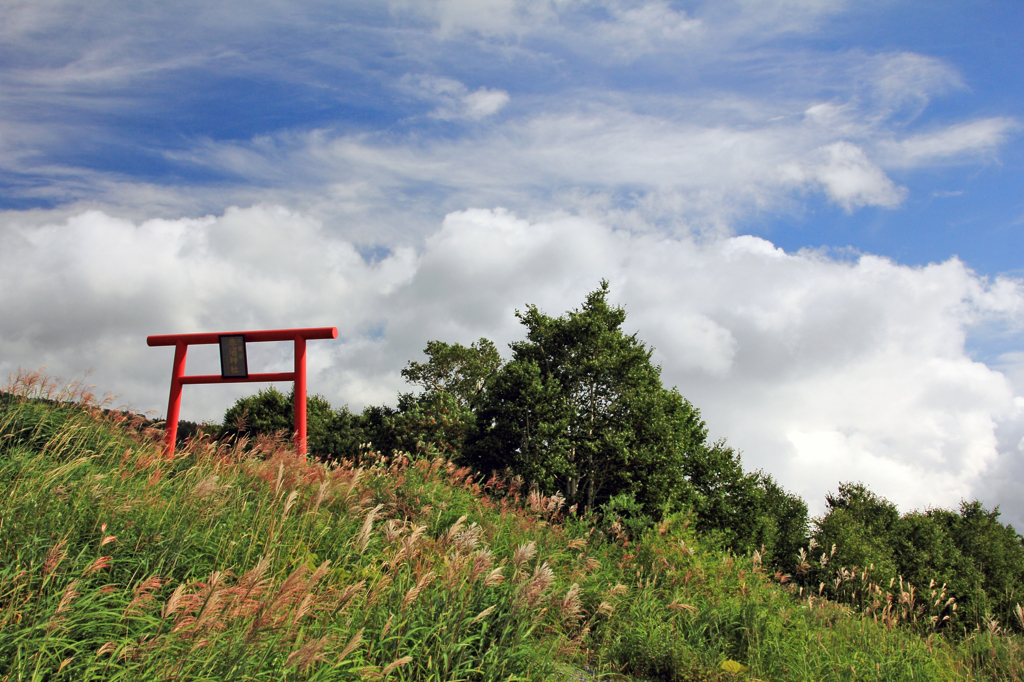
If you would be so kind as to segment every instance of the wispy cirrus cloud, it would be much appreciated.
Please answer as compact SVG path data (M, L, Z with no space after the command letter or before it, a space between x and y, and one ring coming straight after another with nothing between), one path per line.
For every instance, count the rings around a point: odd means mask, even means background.
M948 163L963 163L994 156L1011 135L1020 129L1020 122L1008 117L995 117L955 124L938 130L906 136L902 139L884 140L879 143L881 161L891 168L911 168Z
M594 194L623 198L634 207L645 204L637 198L662 195L652 206L674 201L676 226L717 226L717 230L754 211L778 208L802 193L818 192L848 212L867 206L896 208L908 192L889 176L889 170L974 162L998 149L1017 124L1009 117L962 123L910 135L879 112L855 102L811 104L802 115L768 117L780 104L759 100L694 103L681 97L674 103L664 97L623 99L582 92L549 104L545 112L521 111L461 136L417 143L394 136L347 135L328 130L244 142L210 143L178 155L192 163L286 187L288 177L299 177L304 185L354 182L357 177L374 179L371 185L421 197L420 208L443 212L460 204L499 204L536 212L592 206ZM415 84L443 102L434 114L446 118L475 117L465 99L473 94L459 82L419 79ZM573 204L574 192L584 200Z
M844 2L774 1L677 6L666 2L564 2L512 0L444 2L355 6L346 13L320 2L292 11L274 4L215 8L196 4L193 12L157 9L106 16L107 5L75 14L19 3L2 40L22 58L0 77L0 118L0 162L13 202L88 202L117 212L156 193L165 197L157 206L194 205L193 214L266 199L309 211L336 225L357 214L376 231L396 235L461 206L499 204L534 214L548 211L674 209L641 217L647 222L728 230L735 221L765 210L782 210L803 196L819 194L843 210L898 207L908 194L891 171L993 159L1018 125L1008 116L917 125L916 120L931 100L964 89L961 73L940 59L907 51L873 54L858 50L799 55L770 42L770 36L807 33L847 7ZM644 59L643 73L677 63L681 49L690 69L730 75L696 90L670 79L668 91L651 91L644 78L607 80L605 59ZM254 106L225 109L214 127L193 129L192 120L210 107L205 94L251 81L279 90ZM290 124L268 126L253 113L266 108L269 119L300 108L312 88L325 114ZM180 100L196 100L179 127L165 124L156 138L142 120L164 121ZM735 79L746 70L784 90L746 91ZM182 98L182 80L196 76L205 84ZM423 127L439 120L452 124L442 137ZM539 68L557 90L536 91ZM469 78L472 62L487 63L486 76ZM330 116L353 106L365 107L358 117ZM121 170L147 166L149 177Z

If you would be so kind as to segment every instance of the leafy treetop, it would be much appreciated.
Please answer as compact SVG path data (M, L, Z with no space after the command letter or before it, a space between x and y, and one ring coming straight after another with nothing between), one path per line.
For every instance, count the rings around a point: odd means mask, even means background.
M430 359L425 363L410 361L401 373L410 383L422 386L427 393L445 393L455 398L459 406L474 409L478 404L484 392L487 382L498 370L503 362L493 342L484 337L466 347L457 343L451 344L435 340L429 341L424 352Z

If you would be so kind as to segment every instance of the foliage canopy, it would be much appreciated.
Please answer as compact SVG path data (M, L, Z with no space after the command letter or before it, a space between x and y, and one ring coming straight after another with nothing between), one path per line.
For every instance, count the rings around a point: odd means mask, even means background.
M959 609L956 619L975 625L990 619L1009 625L1024 625L1017 613L1017 604L1024 600L1024 539L1009 525L1000 522L998 509L986 510L980 502L962 502L959 513L943 509L910 512L901 516L895 505L872 492L861 483L843 483L837 493L827 495L827 513L815 522L814 541L827 551L830 564L854 569L854 573L867 569L877 584L899 579L920 587L932 584L944 586L946 594L954 599ZM831 582L829 570L819 561L820 568L813 572L811 581L825 581L833 598L843 598L841 586Z
M557 318L542 313L534 304L516 315L527 330L526 340L511 344L512 359L499 371L483 397L477 416L478 429L468 448L467 459L482 469L510 467L549 494L560 491L570 504L592 511L618 494L632 495L647 515L657 516L678 505L684 488L683 465L688 455L701 448L707 433L698 411L677 392L661 386L660 368L651 363L651 348L621 329L626 317L625 309L607 303L608 283L603 280L599 288L588 295L582 307Z

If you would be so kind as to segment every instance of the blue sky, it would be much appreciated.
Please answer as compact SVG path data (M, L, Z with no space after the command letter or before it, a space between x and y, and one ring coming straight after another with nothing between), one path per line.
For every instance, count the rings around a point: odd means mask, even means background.
M980 498L1024 526L1024 129L1019 2L846 2L839 0L743 0L701 3L658 0L397 0L390 2L53 3L5 2L0 30L0 371L41 366L69 378L94 368L94 381L142 409L163 413L170 358L143 345L146 334L337 324L342 337L313 358L312 388L340 406L390 402L403 386L399 370L433 338L467 343L486 335L502 347L521 336L512 312L530 302L553 314L575 306L606 276L634 331L654 346L666 378L702 409L714 437L728 437L752 468L764 467L816 508L841 480L861 480L907 509ZM183 404L186 418L217 419L243 388L191 390ZM255 350L253 362L287 365L286 348ZM213 361L196 349L195 372Z
M974 121L1003 121L976 145L934 158L883 166L893 182L908 190L896 209L867 202L856 212L816 194L734 216L728 229L763 236L789 251L809 246L852 247L914 265L958 255L981 275L1018 271L1024 203L1017 194L1022 178L1021 138L1014 115L1021 108L1021 7L1009 2L883 3L776 2L691 4L545 3L452 3L336 4L176 5L143 13L118 3L45 5L8 3L18 20L6 31L2 52L7 148L1 207L23 209L105 200L96 183L128 188L141 182L172 189L193 212L222 208L213 189L281 188L283 182L195 156L220 145L248 147L266 137L286 156L293 136L321 130L332 136L367 135L384 147L421 146L436 140L469 143L545 112L627 112L667 122L772 129L770 122L800 115L812 101L846 108L874 141L906 138ZM652 189L648 177L605 182L568 173L557 184L606 192L621 203ZM451 103L480 88L507 93L510 102L493 116L474 118ZM440 177L436 187L415 182L404 188L414 202L426 192L441 216L452 191ZM548 185L542 182L515 209L531 210ZM188 188L208 188L210 199L196 203ZM328 179L307 167L309 185ZM901 55L921 62L887 66ZM378 241L379 235L361 235L360 242ZM875 87L888 76L888 93Z

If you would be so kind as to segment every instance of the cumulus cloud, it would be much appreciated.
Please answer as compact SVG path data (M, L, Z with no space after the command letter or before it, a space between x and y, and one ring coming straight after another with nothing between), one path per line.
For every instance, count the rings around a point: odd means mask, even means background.
M502 90L480 87L475 91L462 96L462 102L469 118L476 119L482 118L496 113L506 105L510 99L508 93Z
M388 294L409 272L410 249L398 250L377 264L368 264L349 243L329 238L317 222L276 206L229 210L221 216L175 220L149 220L138 224L93 211L73 216L62 223L35 225L6 223L0 232L2 285L0 308L3 370L10 372L17 366L45 365L58 374L74 376L94 366L97 380L147 409L160 407L149 381L155 382L166 372L160 351L143 351L147 334L209 329L297 326L338 326L346 336L360 336L378 322L368 315L375 297ZM333 305L324 304L334 298L345 301L345 315L340 320ZM204 417L212 416L201 396L196 403ZM266 361L281 363L283 358L271 355Z
M95 366L96 381L142 408L163 411L171 356L144 345L147 333L335 325L341 338L310 347L311 390L354 408L390 400L403 385L398 371L433 338L467 343L485 335L502 346L523 336L513 312L531 302L556 315L579 305L602 277L611 280L613 300L627 307L627 329L652 345L665 379L701 408L712 432L743 450L747 467L764 468L819 509L823 495L841 481L859 480L906 508L956 505L962 497L1001 505L1008 521L1024 521L1024 504L1006 475L1024 468L1019 442L1024 438L1024 361L1011 353L989 366L970 357L967 335L987 323L1018 330L1024 326L1024 282L1012 279L984 280L956 259L915 269L873 256L837 260L817 252L786 253L763 239L747 236L702 240L625 232L579 216L532 222L502 209L453 211L419 248L400 247L372 261L309 217L274 206L260 205L197 219L129 221L90 211L53 224L6 223L0 233L0 343L4 348L0 371L45 364L55 373L73 376ZM186 418L218 418L232 399L256 388L189 388L183 405ZM271 370L289 363L289 348L254 349L250 361ZM188 371L215 371L215 359L196 350Z

